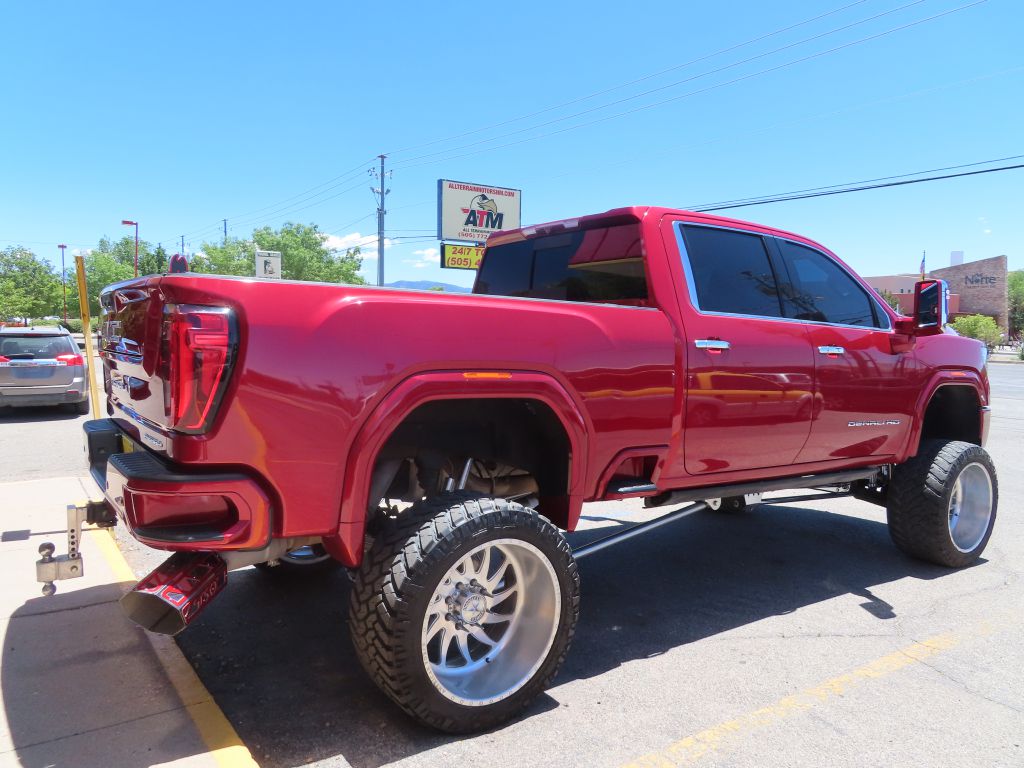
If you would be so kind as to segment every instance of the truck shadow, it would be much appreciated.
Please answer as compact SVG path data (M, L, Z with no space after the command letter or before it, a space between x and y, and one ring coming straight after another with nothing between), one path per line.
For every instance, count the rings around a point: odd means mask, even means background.
M873 595L871 587L907 577L932 580L950 571L907 559L892 546L885 523L795 507L766 505L738 515L700 513L580 561L584 601L573 649L554 687L528 710L524 718L543 717L558 706L560 684L592 677L631 661L648 658L731 629L849 593L865 598L860 606L881 622L894 618L900 610ZM356 660L345 625L349 584L344 572L304 580L248 569L231 574L232 585L199 621L179 638L179 644L262 767L288 767L339 755L358 768L373 768L459 740L416 725L372 686Z
M147 638L124 617L116 601L131 584L109 583L32 599L20 606L2 626L3 646L0 673L4 722L11 742L0 747L0 763L34 768L72 764L81 768L139 768L191 758L207 752L175 692L164 675ZM34 553L26 556L26 572Z

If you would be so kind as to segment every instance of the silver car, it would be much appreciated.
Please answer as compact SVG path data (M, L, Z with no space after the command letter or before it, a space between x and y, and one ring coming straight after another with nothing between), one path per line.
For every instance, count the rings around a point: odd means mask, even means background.
M82 354L69 332L62 328L1 328L0 333L0 406L37 406L66 404L81 414L89 413L89 405L86 374L87 367Z

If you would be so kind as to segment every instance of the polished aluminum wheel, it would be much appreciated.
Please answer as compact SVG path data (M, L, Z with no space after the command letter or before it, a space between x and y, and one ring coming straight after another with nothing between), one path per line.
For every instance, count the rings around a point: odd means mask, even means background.
M550 561L537 547L520 539L498 539L478 546L463 557L441 578L429 601L421 635L422 658L429 678L440 693L450 700L469 706L483 706L505 699L529 682L545 660L555 638L561 614L561 595L557 577Z
M962 552L970 552L976 548L984 538L989 528L993 512L993 495L992 480L986 468L981 463L973 462L964 467L956 479L950 497L948 511L948 523L950 536L957 549Z
M327 561L331 558L322 545L307 545L288 552L278 558L283 562L300 566L305 566L317 564Z

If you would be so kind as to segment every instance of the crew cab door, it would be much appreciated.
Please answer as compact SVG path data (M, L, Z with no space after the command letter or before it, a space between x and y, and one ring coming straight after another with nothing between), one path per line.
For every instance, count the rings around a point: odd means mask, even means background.
M764 236L755 232L676 222L671 227L683 265L686 284L679 292L685 330L685 388L682 463L677 456L673 470L677 476L759 469L792 464L808 438L813 410L813 357L806 326L784 319L775 265Z
M826 253L805 244L779 238L771 238L787 274L782 287L786 315L806 323L814 355L816 411L809 439L797 458L799 462L828 461L893 454L899 450L910 424L910 415L916 396L913 353L894 351L891 320L874 299L843 266Z

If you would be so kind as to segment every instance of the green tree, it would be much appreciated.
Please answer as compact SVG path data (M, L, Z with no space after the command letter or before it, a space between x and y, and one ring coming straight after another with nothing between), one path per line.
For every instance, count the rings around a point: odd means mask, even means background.
M134 262L124 263L108 250L104 251L94 250L84 257L90 316L95 319L100 313L99 297L104 288L109 285L131 279L134 275ZM69 271L68 290L68 306L69 316L81 317L81 309L79 301L77 280L73 268Z
M1009 330L1012 337L1018 334L1024 329L1024 270L1016 270L1008 273L1009 324Z
M892 309L898 313L901 312L899 303L893 293L887 290L883 290L879 292L882 298Z
M288 222L277 231L266 227L254 231L253 238L259 249L282 252L282 276L287 279L335 283L364 284L363 278L358 274L362 261L359 248L348 249L344 253L328 248L326 244L327 236L319 231L316 224L307 225Z
M144 255L142 247L143 243L140 240L139 273L141 275L160 274L166 272L169 266L169 261L166 250L160 245L150 253L148 244Z
M204 243L201 248L190 261L189 268L192 272L224 275L251 276L255 275L254 257L256 246L252 241L240 240L236 238L230 238L222 245Z
M13 278L7 277L0 277L0 325L8 318L20 318L25 317L29 302L27 295L18 286Z
M106 237L101 238L97 247L92 252L111 256L117 263L132 267L132 276L134 275L135 253L135 244L134 235L127 235L114 242ZM163 259L152 249L151 244L141 239L138 245L139 275L158 274L164 271L167 265L166 252L162 253Z
M61 299L60 279L51 266L28 249L18 246L11 246L0 251L0 317L17 317L26 320L55 314Z
M993 318L985 315L976 314L957 318L952 324L953 328L961 335L980 340L990 349L994 347L999 343L1001 336L1001 330Z

